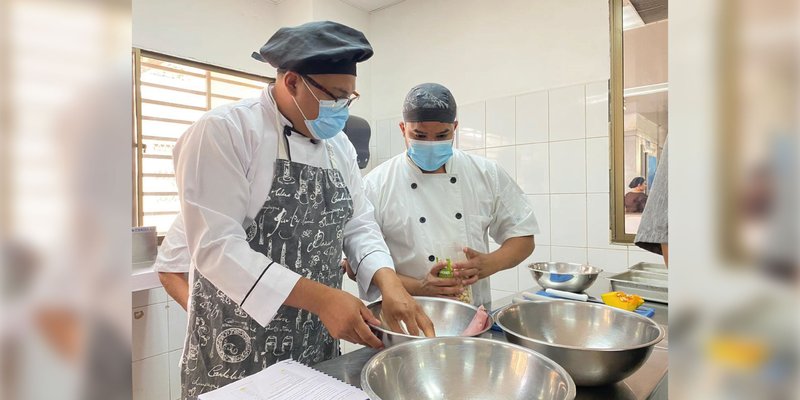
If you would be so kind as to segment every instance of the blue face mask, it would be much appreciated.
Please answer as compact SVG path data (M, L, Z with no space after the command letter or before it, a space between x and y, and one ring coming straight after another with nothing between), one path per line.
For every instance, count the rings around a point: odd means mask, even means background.
M450 159L453 153L453 140L431 141L422 141L409 139L409 145L407 153L413 162L424 171L434 171L438 169Z
M307 119L302 109L293 96L293 100L303 116L306 125L312 135L317 139L323 140L332 138L344 129L346 123L349 117L349 109L347 106L347 99L337 100L319 100L310 88L308 89L319 103L319 109L318 118L311 120ZM304 84L308 87L308 84L303 80Z

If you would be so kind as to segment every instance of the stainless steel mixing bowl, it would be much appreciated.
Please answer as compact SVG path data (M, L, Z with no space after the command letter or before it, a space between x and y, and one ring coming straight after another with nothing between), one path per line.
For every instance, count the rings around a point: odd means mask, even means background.
M646 360L653 348L664 336L664 331L659 325L650 319L631 312L599 304L569 301L550 301L513 304L503 308L495 314L498 325L504 330L507 340L534 350L546 356L565 368L578 386L596 386L614 383L622 380L634 373Z
M374 400L388 400L503 399L574 399L576 394L575 384L563 368L544 356L523 347L491 339L455 337L416 340L392 347L380 352L371 358L361 370L361 388Z
M431 320L433 322L437 337L459 336L469 324L477 312L477 307L456 300L428 297L415 297L414 298ZM422 333L418 337L392 331L384 319L382 313L382 301L377 301L367 306L377 318L381 320L381 326L371 326L374 333L383 343L387 347L412 340L423 338ZM485 328L475 336L485 333L491 328L493 321L491 315Z
M545 289L549 288L576 293L580 293L586 290L594 283L602 269L583 264L568 263L560 262L541 262L529 265L529 269L535 281Z

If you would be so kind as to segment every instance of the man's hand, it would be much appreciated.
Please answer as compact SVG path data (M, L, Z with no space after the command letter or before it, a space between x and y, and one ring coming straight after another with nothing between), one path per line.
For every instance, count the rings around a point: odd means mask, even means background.
M321 283L301 277L297 282L284 303L286 305L307 310L320 318L323 324L334 338L341 339L375 348L382 348L382 342L373 334L365 321L378 325L381 324L366 307L362 301L346 292L338 289L331 288Z
M364 304L361 300L341 290L334 289L329 292L327 300L322 304L318 316L333 338L346 340L355 343L378 349L382 348L383 344L372 332L366 322L379 326L381 323Z
M383 317L390 329L396 332L403 332L400 323L401 320L406 326L409 335L417 336L421 333L428 337L435 337L435 332L433 324L429 318L413 298L405 289L400 280L392 269L388 268L382 268L376 272L373 278L373 282L379 287L382 295L382 309Z
M475 283L479 279L485 278L499 271L497 268L497 263L493 262L490 254L482 253L468 247L463 249L468 261L457 262L453 264L453 268L456 278L462 280L463 285L470 285Z
M456 278L439 278L437 273L446 267L446 261L441 261L434 265L427 275L423 278L419 280L419 287L416 294L422 296L426 296L437 297L441 296L448 297L455 297L462 293L464 289L460 279Z

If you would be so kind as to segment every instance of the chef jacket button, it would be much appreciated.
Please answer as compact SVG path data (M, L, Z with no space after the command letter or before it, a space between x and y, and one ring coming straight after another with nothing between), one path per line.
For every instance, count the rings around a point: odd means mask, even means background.
M460 213L456 213L455 216L456 219L460 219L462 218L462 214Z
M426 218L424 217L420 217L419 221L421 222L419 223L424 223L426 222Z
M455 184L457 182L457 178L455 177L451 177L450 180L451 183Z
M435 257L434 255L430 255L428 258L430 262L431 262L435 261Z
M411 186L412 189L416 189L417 187L417 183L412 183Z

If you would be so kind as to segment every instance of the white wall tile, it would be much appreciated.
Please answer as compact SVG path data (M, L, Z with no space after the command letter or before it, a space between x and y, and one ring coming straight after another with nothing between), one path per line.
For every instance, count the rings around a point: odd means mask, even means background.
M551 246L551 260L555 262L562 262L579 263L583 264L587 263L587 249L582 247L569 247Z
M515 267L510 269L504 270L494 274L490 278L490 282L492 290L500 290L505 291L514 292L518 291L518 273Z
M526 194L550 194L549 163L549 151L548 144L538 144L520 145L516 146L516 165L519 172L516 177L518 184Z
M381 159L389 158L391 155L391 143L390 139L391 123L391 119L384 119L377 122L376 148L377 148L376 158Z
M550 141L577 139L585 138L585 89L584 85L579 85L551 90L549 92L549 137Z
M609 182L610 161L609 156L609 138L593 138L586 140L586 164L587 192L592 193L610 193Z
M634 246L630 246L628 254L628 266L634 265L640 262L653 263L660 264L664 264L664 260L663 257L657 254L641 250L634 250L639 249Z
M179 365L182 354L182 350L177 350L169 353L169 375L170 397L171 400L181 400L181 394L180 365Z
M466 153L486 158L486 154L485 149L476 149L474 150L469 150L463 151Z
M517 272L518 276L518 291L522 291L538 287L528 267L532 263L524 262L514 268Z
M534 251L531 255L526 261L528 264L538 262L547 262L551 261L551 246L544 245L542 246L536 245Z
M515 146L488 148L485 150L486 158L496 161L512 178L516 176L516 155Z
M587 194L587 221L588 247L612 249L616 247L610 243L610 211L609 194L604 193L602 194Z
M396 118L390 121L389 139L390 143L390 156L394 156L402 153L406 150L405 141L403 134L399 127L399 120Z
M564 194L562 195L551 195L551 244L555 246L569 246L586 247L587 243L586 232L587 226L586 203L586 194Z
M459 149L467 150L484 148L486 144L485 139L486 123L485 116L485 102L479 102L458 107L458 122L459 120L457 144Z
M588 263L593 266L597 267L609 272L623 272L627 267L627 249L615 250L588 248Z
M168 337L169 349L170 351L182 349L183 348L188 320L187 312L175 301L171 301L167 303L168 311Z
M515 138L515 97L505 97L505 98L486 100L486 147L496 147L513 145L516 143Z
M132 310L132 360L139 360L168 352L168 324L166 303L137 308ZM136 315L142 315L137 320Z
M165 400L170 398L169 359L168 354L163 354L138 361L132 363L132 400Z
M550 213L550 195L526 195L527 199L532 206L541 232L535 236L535 242L537 246L542 245L549 245L551 240L550 237L551 222Z
M152 289L139 291L132 293L132 308L136 308L143 307L149 305L167 302L169 300L169 296L162 287Z
M492 289L491 292L491 298L492 302L494 302L498 300L514 294L514 292L509 291L505 291Z
M576 140L550 143L549 147L550 177L550 193L586 193L586 140Z
M608 85L608 81L601 81L586 85L586 137L609 137L609 130Z
M541 143L549 141L549 132L548 91L543 91L522 95L516 97L516 144Z

